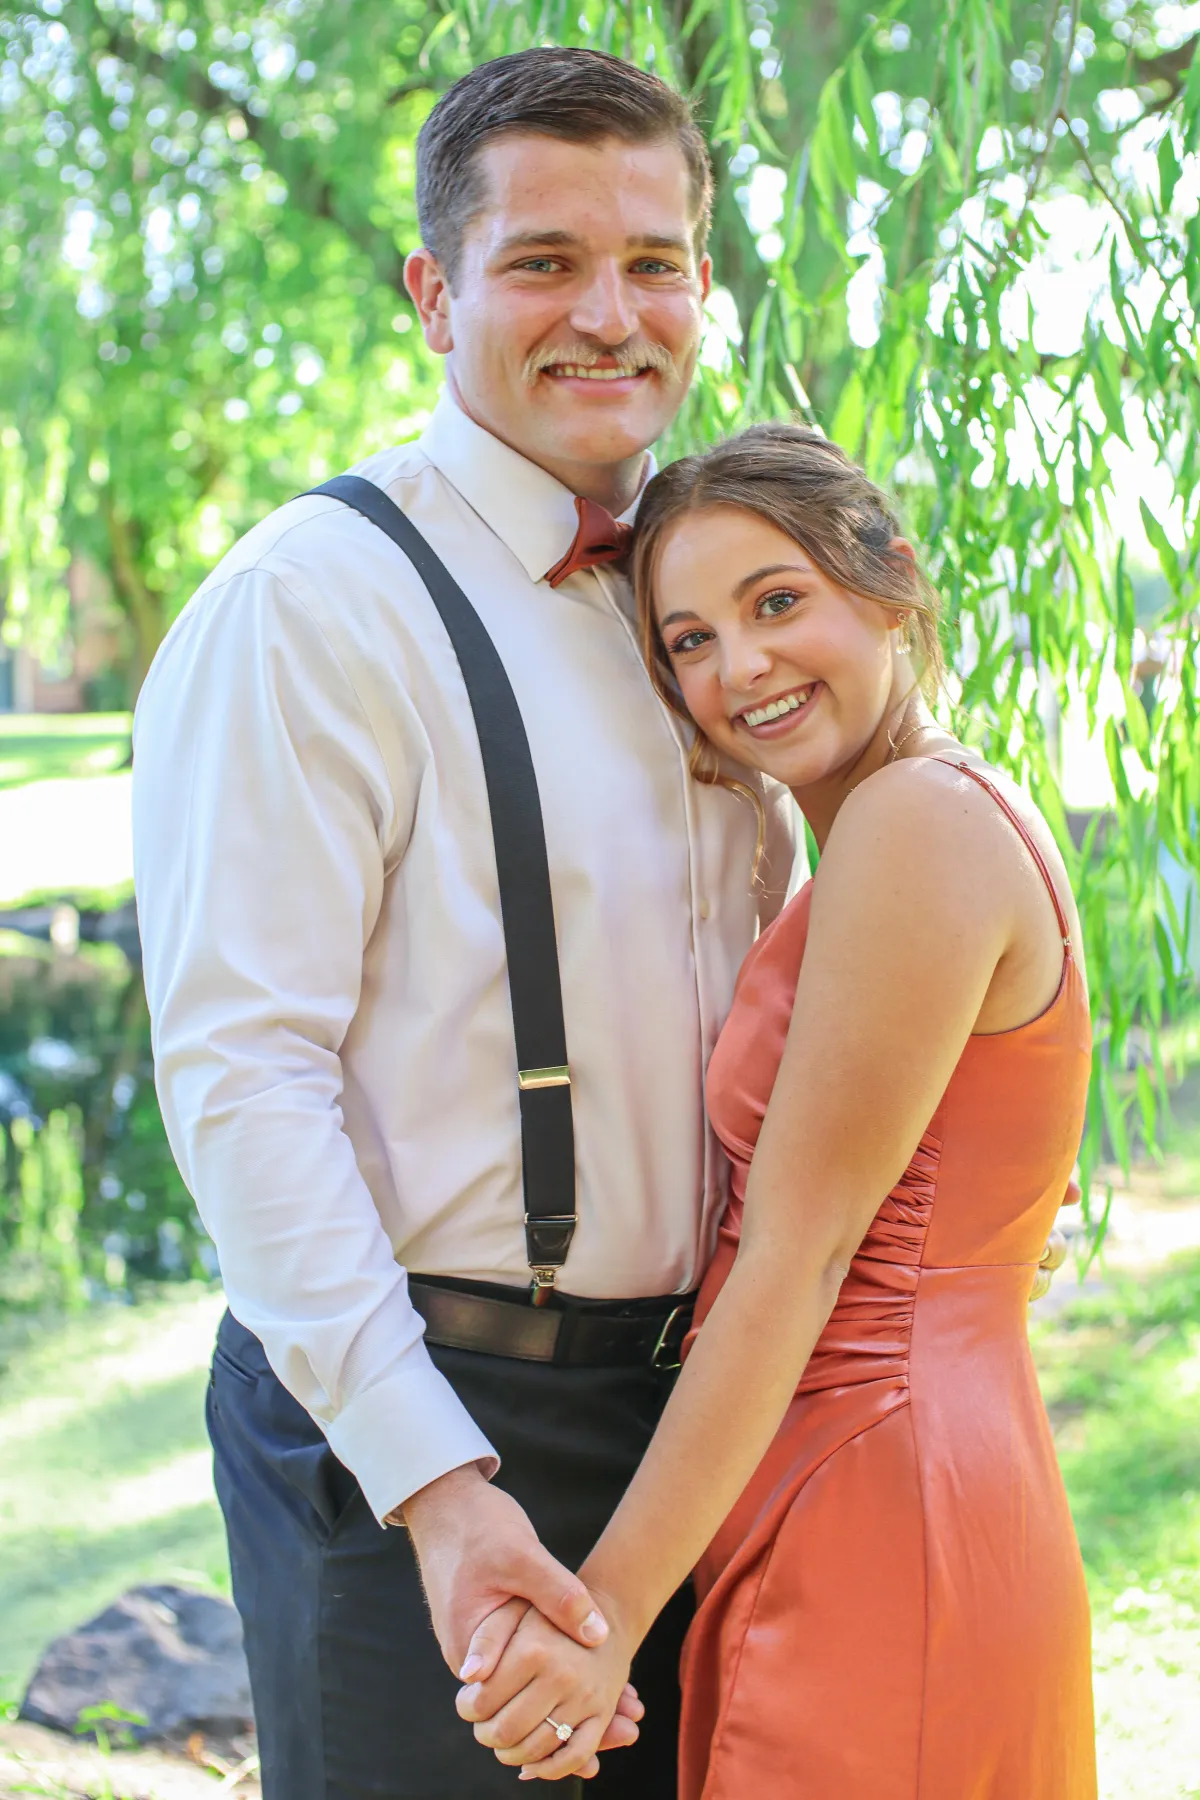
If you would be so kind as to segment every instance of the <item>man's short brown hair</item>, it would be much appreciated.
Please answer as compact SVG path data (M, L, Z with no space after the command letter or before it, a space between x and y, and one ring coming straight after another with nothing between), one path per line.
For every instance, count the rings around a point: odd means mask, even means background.
M530 132L584 145L612 137L634 144L676 141L688 167L698 249L702 248L710 221L712 177L707 148L686 100L657 77L607 53L583 48L539 47L485 62L455 83L437 103L418 134L416 206L424 244L434 254L450 282L455 276L466 229L487 202L478 154L486 144L504 135Z

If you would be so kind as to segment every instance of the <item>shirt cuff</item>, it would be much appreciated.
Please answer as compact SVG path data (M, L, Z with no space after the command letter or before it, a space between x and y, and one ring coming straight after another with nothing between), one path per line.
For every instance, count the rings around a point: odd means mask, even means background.
M499 1469L499 1457L448 1382L423 1353L416 1366L395 1370L355 1396L323 1430L336 1456L356 1477L371 1510L382 1524L384 1517L425 1486L454 1469L475 1462L488 1480Z

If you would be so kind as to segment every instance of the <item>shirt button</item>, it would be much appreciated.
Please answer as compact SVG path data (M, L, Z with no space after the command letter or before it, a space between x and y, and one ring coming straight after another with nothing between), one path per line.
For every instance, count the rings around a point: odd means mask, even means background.
M710 916L710 905L707 899L701 899L698 908L700 918L707 921Z

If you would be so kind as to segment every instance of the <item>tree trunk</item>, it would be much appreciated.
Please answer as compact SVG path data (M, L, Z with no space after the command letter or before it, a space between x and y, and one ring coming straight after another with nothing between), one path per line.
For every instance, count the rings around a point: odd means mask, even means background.
M127 676L130 706L134 704L154 656L165 632L166 622L162 597L149 587L142 573L142 528L138 523L123 516L110 500L105 510L111 554L111 570L115 592L132 628L134 646Z

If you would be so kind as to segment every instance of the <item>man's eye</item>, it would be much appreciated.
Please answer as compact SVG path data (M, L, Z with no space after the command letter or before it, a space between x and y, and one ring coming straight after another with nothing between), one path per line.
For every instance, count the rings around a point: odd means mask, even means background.
M792 590L777 590L766 595L760 600L758 610L767 617L775 617L788 612L798 601L798 597Z
M545 257L525 259L518 267L522 269L534 272L554 272L558 266L556 259Z
M634 272L652 275L677 272L674 265L658 259L645 258L638 261L634 266Z
M709 640L710 634L700 629L696 629L685 633L673 641L669 647L669 651L671 655L683 654L699 647Z

